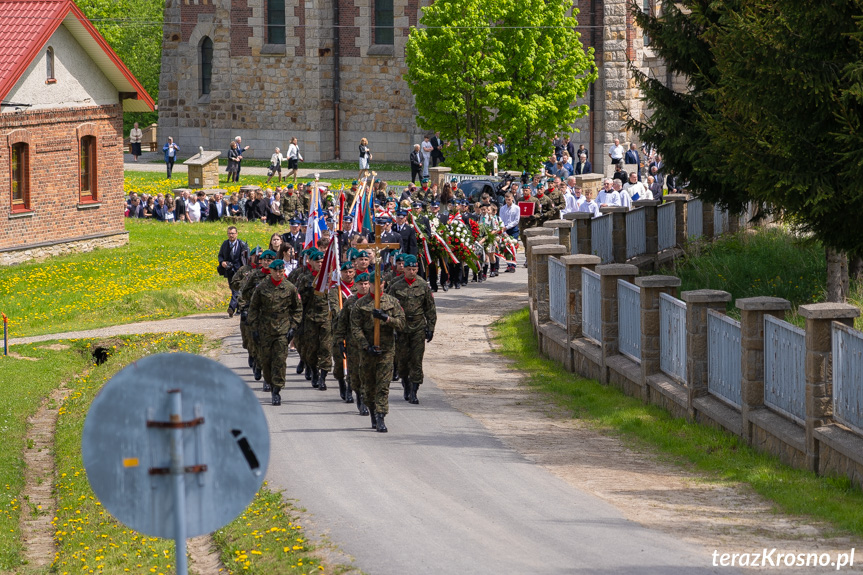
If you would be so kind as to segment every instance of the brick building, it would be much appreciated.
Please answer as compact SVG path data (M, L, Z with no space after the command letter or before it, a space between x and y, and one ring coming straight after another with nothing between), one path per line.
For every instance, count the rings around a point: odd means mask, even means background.
M406 70L404 51L410 26L416 25L428 0L200 0L170 0L166 3L159 108L160 132L192 147L225 150L232 136L241 135L252 157L269 158L275 145L285 151L290 137L297 136L306 160L356 159L359 139L367 136L376 160L407 161L411 145L423 139L416 124L413 98L403 77ZM573 127L582 130L572 138L590 149L592 158L604 158L614 137L630 141L623 127L626 111L641 115L641 103L625 66L631 61L661 78L665 70L645 46L624 0L578 0L580 30L585 47L594 46L601 75L583 103L591 104L592 113ZM655 0L643 0L648 11Z
M123 212L123 172L122 141L123 111L153 111L154 102L72 0L0 0L0 53L5 54L0 66L0 216L5 221L0 228L0 264L15 263L36 257L122 244L127 241Z

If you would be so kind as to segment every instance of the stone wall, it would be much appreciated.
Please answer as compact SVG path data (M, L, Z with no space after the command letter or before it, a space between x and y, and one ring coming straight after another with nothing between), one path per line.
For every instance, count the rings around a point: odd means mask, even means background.
M5 266L19 264L31 261L40 261L49 257L88 252L98 249L116 248L127 244L129 239L126 231L101 236L67 240L62 242L51 242L18 249L0 250L0 266Z

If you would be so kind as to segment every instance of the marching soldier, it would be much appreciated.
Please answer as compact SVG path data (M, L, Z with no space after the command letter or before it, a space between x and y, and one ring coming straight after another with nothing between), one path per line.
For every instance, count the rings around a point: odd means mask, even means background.
M332 369L332 327L327 293L317 293L314 288L314 281L321 269L324 253L316 249L307 255L310 273L301 276L298 288L303 302L302 333L300 339L302 343L302 356L305 363L307 372L310 368L312 386L322 391L326 391L326 376Z
M252 330L247 318L248 310L254 290L262 280L266 278L269 273L269 264L278 256L271 250L266 250L260 256L260 267L250 272L242 284L240 292L239 306L241 321L241 333L245 330L247 347L249 354L249 359L256 382L262 379L262 371L256 343L251 336ZM264 392L270 391L269 384L265 381L263 388Z
M334 339L342 352L347 356L348 371L346 379L348 393L356 392L356 405L361 416L369 415L369 411L363 400L362 391L360 363L362 349L351 330L351 317L352 311L357 302L368 295L369 289L369 274L365 273L355 276L354 286L357 291L344 301L342 309L339 314L334 332Z
M398 330L397 349L398 372L401 376L404 390L404 399L412 404L418 404L417 393L419 385L423 382L422 362L426 343L432 340L436 323L436 306L428 283L418 276L418 259L412 255L404 255L404 277L390 287L387 293L395 298L400 304L405 314L405 327Z
M257 351L266 383L271 386L271 397L272 405L277 406L281 404L280 390L285 386L286 361L290 342L302 317L302 308L300 304L299 295L294 285L285 279L285 264L283 260L278 259L269 264L270 273L269 278L262 281L254 290L249 307L247 321L251 325L253 339L257 345Z
M238 269L235 273L230 282L230 289L234 292L241 294L243 284L248 275L258 267L260 256L262 249L257 245L250 253L250 257L249 262ZM240 295L238 299L238 311L240 311L240 328L243 348L249 351L249 339L247 331L245 328L245 320L242 313L245 308ZM251 353L249 353L248 362L249 367L254 369L254 359Z
M375 297L371 294L358 301L350 315L351 331L358 345L362 350L360 354L360 366L363 400L369 409L374 428L379 432L387 432L384 418L388 412L388 395L395 352L395 331L405 328L405 318L403 310L396 299L386 294L380 294L380 308L375 310ZM374 345L374 319L379 319L380 345ZM370 281L374 274L368 275Z
M345 291L350 291L351 295L357 291L354 285L354 268L351 262L343 262L340 269L340 280L341 284L330 288L328 294L329 307L333 334L337 331L339 315L344 306L346 301L350 296L345 295ZM345 353L342 349L344 342L344 334L340 339L333 337L332 353L333 359L333 374L338 382L341 399L348 403L354 403L352 391L350 385L347 381L344 367L345 361Z

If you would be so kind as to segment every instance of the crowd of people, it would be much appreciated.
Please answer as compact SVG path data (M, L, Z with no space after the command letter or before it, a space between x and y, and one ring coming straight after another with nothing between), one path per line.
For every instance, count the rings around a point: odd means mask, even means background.
M363 241L343 248L337 238L322 237L319 246L301 249L301 229L292 223L291 231L273 235L266 250L259 246L251 249L239 239L236 227L231 226L218 254L220 274L227 278L232 294L228 316L239 315L243 346L248 352L248 364L256 381L263 380L263 391L270 393L272 406L281 405L289 354L294 350L298 357L295 373L304 375L314 389L327 392L327 378L331 373L338 383L340 400L356 404L359 414L371 416L371 428L387 433L385 418L389 409L389 388L391 381L401 380L404 401L418 405L418 390L423 381L422 362L426 343L432 341L436 324L436 308L430 285L422 278L417 257L403 252L392 243L385 254L363 248ZM382 232L376 240L387 243L389 238ZM375 297L376 281L379 287L379 297Z

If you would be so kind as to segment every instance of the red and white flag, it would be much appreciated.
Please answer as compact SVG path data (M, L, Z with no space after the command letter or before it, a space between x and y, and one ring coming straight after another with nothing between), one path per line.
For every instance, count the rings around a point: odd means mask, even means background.
M318 293L325 293L334 285L339 281L339 259L337 238L334 234L330 240L324 255L322 266L314 281L314 290Z

